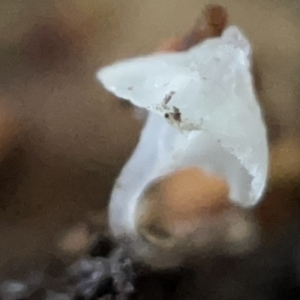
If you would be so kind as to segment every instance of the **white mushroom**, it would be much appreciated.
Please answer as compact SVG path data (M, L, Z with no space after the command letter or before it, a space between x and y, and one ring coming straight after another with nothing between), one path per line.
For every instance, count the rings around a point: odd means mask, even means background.
M146 108L149 112L147 121L141 133L140 140L134 152L118 178L111 196L109 210L110 226L113 234L120 239L140 240L137 228L137 220L139 206L148 188L160 178L186 168L195 167L206 173L226 181L229 187L229 198L232 203L241 207L251 207L258 203L262 196L266 185L268 170L268 146L266 130L262 114L253 85L251 70L251 44L237 27L231 26L224 31L221 37L208 39L185 52L175 53L158 53L143 57L124 60L102 69L98 72L97 77L106 89L120 98L128 100L137 107Z

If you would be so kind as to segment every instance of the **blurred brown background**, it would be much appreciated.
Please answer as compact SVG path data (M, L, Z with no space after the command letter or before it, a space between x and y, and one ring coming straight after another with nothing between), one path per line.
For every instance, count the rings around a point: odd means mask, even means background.
M133 110L104 91L95 78L95 73L98 68L117 59L151 52L164 39L183 33L191 27L205 4L216 2L193 0L134 0L130 1L112 0L0 0L0 115L4 117L0 122L1 159L0 178L0 274L2 278L29 268L45 268L54 257L58 256L57 239L60 233L78 223L90 219L90 215L100 213L107 203L112 182L137 142L141 122L134 118ZM260 79L260 97L266 110L271 140L275 153L273 173L279 178L268 196L275 203L268 207L271 200L266 201L259 213L262 223L271 228L290 221L297 212L297 177L300 167L300 149L298 145L300 84L298 84L300 71L300 5L299 1L261 0L226 0L217 2L228 9L231 23L239 25L253 43ZM8 136L15 137L12 142Z

